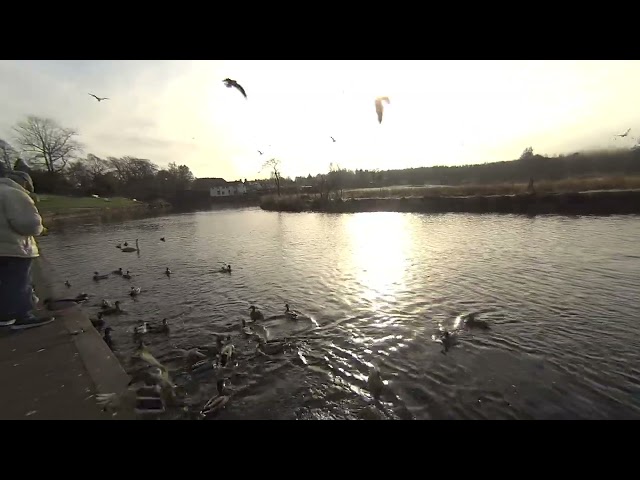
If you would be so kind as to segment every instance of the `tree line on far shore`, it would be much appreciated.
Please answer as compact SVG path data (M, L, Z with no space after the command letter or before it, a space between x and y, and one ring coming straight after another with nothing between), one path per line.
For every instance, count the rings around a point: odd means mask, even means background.
M188 166L171 163L165 168L161 168L150 160L130 156L101 158L92 154L82 155L83 147L77 140L78 132L61 126L52 119L30 116L15 125L13 144L0 139L0 164L6 169L22 169L30 173L39 192L72 195L122 196L147 201L158 199L173 201L185 198L185 192L189 191L194 177ZM328 173L290 178L282 175L280 160L270 158L263 167L270 172L273 190L289 192L305 188L322 194L346 189L408 185L446 185L520 183L528 182L531 177L537 180L557 180L581 177L640 175L640 148L585 152L550 157L533 154L533 147L528 147L517 160L458 166L441 166L386 170L346 170L331 162Z

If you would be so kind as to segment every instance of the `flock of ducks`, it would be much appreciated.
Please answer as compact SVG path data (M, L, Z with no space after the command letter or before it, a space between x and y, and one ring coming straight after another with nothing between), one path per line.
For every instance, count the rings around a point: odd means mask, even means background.
M149 335L169 335L171 330L168 321L165 317L158 323L143 322L133 328L133 337L138 346L131 359L133 364L143 364L131 374L131 380L123 392L96 395L96 399L105 411L116 412L129 409L140 415L164 413L167 406L181 407L190 414L190 418L201 419L211 418L227 405L232 395L226 385L225 373L231 368L236 349L230 336L215 335L215 345L183 349L173 349L172 356L166 363L178 362L178 369L171 370L155 358L144 343L144 338ZM269 340L267 330L262 323L266 316L254 305L250 305L248 319L241 319L240 331L245 336L256 340L255 353L268 356L281 354L291 349L293 345L289 340ZM216 382L217 394L194 412L185 395L180 395L180 388L172 381L172 374L180 370L190 376L204 374L213 371L218 378ZM103 338L108 347L113 350L115 346L111 336L112 328L106 324L105 317L127 314L117 299L114 303L104 298L99 305L100 309L96 318L91 318L91 322L96 329L103 331ZM367 387L373 398L377 400L386 387L378 366L371 366L367 380ZM466 329L490 330L489 323L477 318L477 312L459 316L459 323ZM443 330L434 340L442 344L444 355L457 343L457 331ZM266 320L279 318L295 321L307 318L304 314L293 309L287 302L281 315L270 316ZM93 281L105 280L113 275L131 280L130 272L119 268L108 274L93 273ZM89 297L85 292L74 298L52 301L48 299L44 301L50 309L55 309L58 302L85 303ZM124 252L140 252L139 243L137 239L134 247L129 247L126 242L115 246ZM129 295L136 298L141 292L141 288L132 286ZM232 273L231 264L226 264L220 268L219 273ZM164 273L169 277L172 271L167 267ZM64 284L70 288L72 284L67 280Z
M214 417L230 400L233 394L226 386L225 374L234 366L231 360L235 358L236 348L230 336L216 335L215 345L211 345L186 349L177 348L172 351L173 358L169 358L166 363L178 362L179 367L172 372L169 367L156 359L145 344L143 338L149 334L170 334L170 329L167 319L163 319L160 325L155 325L145 322L135 327L133 332L134 338L138 343L137 348L131 359L134 364L142 363L142 367L132 373L131 380L124 391L120 393L98 394L96 398L104 411L117 412L129 408L139 415L164 413L166 406L181 407L194 419L206 419ZM216 394L197 410L191 410L186 399L179 394L180 388L172 381L172 373L181 370L191 377L212 372L218 377L216 381ZM288 340L276 341L267 339L266 328L258 322L266 318L253 304L249 309L249 319L241 319L241 332L248 337L252 337L257 341L255 354L270 356L284 353L292 345ZM287 303L283 315L274 315L266 319L281 317L293 320L304 318L303 314L293 311ZM111 309L108 302L104 301L101 305L103 309L99 314L99 319L107 312L120 313L118 302ZM105 341L113 349L113 341L105 335ZM105 334L110 331L110 327L106 327ZM105 324L95 325L98 329Z
M212 371L223 374L233 366L231 361L235 356L236 349L230 336L216 335L215 344L188 349L174 349L171 357L165 363L174 365L172 369L160 362L152 355L144 341L148 335L169 335L171 330L168 320L164 318L158 323L142 322L133 328L132 334L137 347L131 358L132 365L139 367L133 370L130 381L125 390L119 393L97 394L96 399L105 411L115 413L127 408L140 415L164 413L166 406L181 407L195 418L202 419L210 418L226 406L232 395L226 385L226 378L216 380L217 394L194 413L185 396L180 394L180 387L176 386L171 377L177 370L192 376ZM258 323L266 317L252 304L249 308L249 318L241 320L240 330L245 336L256 340L255 354L269 356L284 353L292 344L286 340L281 341L269 340L266 327ZM127 314L118 299L114 302L104 298L98 305L100 309L96 318L90 318L92 325L99 331L103 331L103 339L111 350L116 350L112 336L113 328L107 325L106 317ZM88 294L82 293L74 298L44 301L50 310L65 308L69 303L84 304L90 299ZM130 272L119 268L107 274L94 273L93 280L97 282L115 276L131 279ZM289 304L285 304L283 314L271 316L267 320L280 317L290 320L306 318L302 313L291 309ZM124 252L140 252L139 241L135 240L135 249L125 242L115 246ZM132 286L129 294L134 297L141 293L141 288ZM228 274L232 271L231 264L226 264L218 271ZM170 277L171 272L168 266L164 273ZM67 280L64 284L70 289L71 283Z

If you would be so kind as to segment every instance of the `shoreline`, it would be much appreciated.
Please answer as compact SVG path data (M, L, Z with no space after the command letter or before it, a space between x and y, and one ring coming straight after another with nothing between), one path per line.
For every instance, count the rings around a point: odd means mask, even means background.
M176 207L178 206L154 207L145 204L134 207L130 207L95 209L79 209L62 212L40 212L44 224L47 228L71 226L83 223L107 223L148 218L173 214L190 213L202 211L229 209L241 209L260 206L259 201L241 202L226 202L213 202L206 206Z
M608 190L567 193L455 196L442 196L371 198L327 200L305 196L266 198L261 203L260 208L267 211L292 212L350 213L373 212L442 213L491 213L537 215L551 214L564 215L597 215L640 214L640 189L633 190Z

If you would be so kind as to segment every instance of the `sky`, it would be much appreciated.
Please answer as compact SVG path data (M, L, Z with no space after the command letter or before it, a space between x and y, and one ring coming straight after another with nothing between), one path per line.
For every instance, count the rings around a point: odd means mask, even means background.
M52 118L62 126L77 129L84 151L101 157L129 155L150 160L164 168L169 162L188 165L196 177L222 177L228 180L269 176L261 167L265 160L278 157L284 177L327 172L331 163L350 169L385 169L492 162L518 158L526 147L532 146L535 153L551 155L603 148L629 147L636 143L635 135L640 136L640 61L583 61L389 60L187 61L115 60L15 61L0 60L0 138L15 144L12 126L29 115ZM373 100L380 95L390 97L379 125ZM249 99L221 82L226 78L236 79L245 89ZM87 93L111 98L99 103ZM629 138L613 138L631 127Z

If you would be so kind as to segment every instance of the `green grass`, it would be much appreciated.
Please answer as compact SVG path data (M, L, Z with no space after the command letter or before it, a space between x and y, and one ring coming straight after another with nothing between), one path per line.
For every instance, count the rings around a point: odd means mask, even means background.
M41 195L37 195L37 206L40 212L53 214L76 213L83 211L126 208L129 207L142 206L143 202L135 202L129 199L118 197L110 198L106 202L103 198L85 197L74 197L54 195Z

